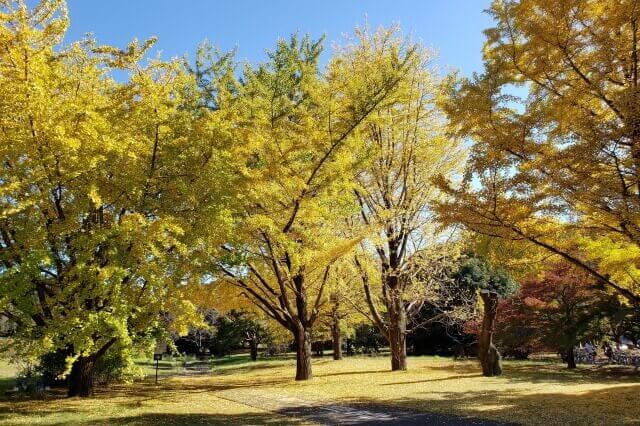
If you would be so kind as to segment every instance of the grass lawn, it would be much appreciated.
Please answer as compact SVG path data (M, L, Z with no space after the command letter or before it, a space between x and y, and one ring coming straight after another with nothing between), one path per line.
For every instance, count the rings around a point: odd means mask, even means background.
M435 412L537 425L562 424L640 424L640 375L634 372L592 367L584 367L572 373L557 363L506 361L504 376L497 378L483 378L475 361L455 361L449 358L427 357L410 358L408 372L389 372L389 358L357 357L335 362L329 359L314 359L314 380L307 382L292 381L295 369L293 360L263 360L252 363L243 356L215 361L212 375L188 377L164 378L157 388L150 381L98 390L96 397L88 400L62 398L63 394L55 394L43 400L7 399L0 401L0 424L54 424L58 425L91 424L304 424L304 422L237 402L242 397L261 396L294 397L319 403L378 404Z
M15 379L17 372L18 368L14 364L10 364L7 360L0 358L0 395L11 389L15 386Z
M183 372L183 362L178 360L163 360L158 362L158 376L174 375L174 374ZM154 376L156 372L156 361L145 359L138 359L134 362L142 369L142 373L147 376Z

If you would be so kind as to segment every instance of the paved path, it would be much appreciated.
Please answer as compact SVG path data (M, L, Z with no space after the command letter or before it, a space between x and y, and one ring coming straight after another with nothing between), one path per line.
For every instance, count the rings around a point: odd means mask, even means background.
M419 412L377 405L355 406L304 400L299 398L286 396L272 396L251 392L235 392L224 393L224 398L239 403L271 412L306 420L310 420L323 425L378 425L424 425L459 426L467 425L490 426L497 426L516 425L513 423L504 423L479 419L460 417L452 415Z
M196 361L188 362L184 364L184 370L182 375L203 375L210 374L212 370L211 367L210 361L206 360L207 361Z

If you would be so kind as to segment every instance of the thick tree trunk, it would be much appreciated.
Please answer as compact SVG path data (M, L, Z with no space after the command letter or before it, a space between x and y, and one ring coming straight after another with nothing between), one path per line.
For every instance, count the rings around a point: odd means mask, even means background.
M311 356L312 358L311 335L310 330L306 329L302 326L299 326L295 333L296 353L296 380L308 380L312 378L312 371Z
M74 363L68 378L68 397L80 396L81 397L90 397L93 393L93 375L94 363L93 359L85 357L79 357Z
M250 348L250 356L252 361L256 361L257 360L258 352L258 344L257 339L253 338L249 340Z
M569 369L573 369L577 368L575 358L574 348L575 347L571 346L565 351L566 356L567 368Z
M391 351L391 357L392 371L403 370L407 370L406 332L406 313L400 295L393 295L388 311L389 317L388 338Z
M94 384L93 375L95 364L108 350L117 340L116 338L111 338L95 353L88 357L79 357L74 363L71 371L68 377L68 396L71 397L75 396L88 397L93 394L93 386Z
M480 292L484 305L484 314L480 339L479 344L479 356L484 376L488 377L499 376L502 372L500 355L497 349L493 344L492 340L495 328L495 324L497 315L498 299L498 294L494 292L485 291Z

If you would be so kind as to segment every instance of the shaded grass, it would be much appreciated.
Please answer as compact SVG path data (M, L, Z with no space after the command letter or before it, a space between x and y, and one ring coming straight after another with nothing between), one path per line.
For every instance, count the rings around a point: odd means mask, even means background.
M150 381L98 390L95 398L88 400L63 398L63 393L54 393L41 400L17 399L0 401L0 424L140 424L305 424L300 420L235 402L240 396L294 397L326 404L340 403L363 407L378 405L535 425L562 424L625 424L640 423L640 376L632 370L582 367L575 371L567 371L560 363L507 361L504 365L504 375L496 378L483 378L475 361L455 361L449 358L419 357L409 359L409 372L390 372L388 358L358 357L335 361L324 358L314 359L314 380L306 382L294 382L295 360L287 359L249 361L241 357L231 357L229 361L215 360L212 375L164 379L157 388Z
M306 424L305 422L242 404L216 396L221 391L250 385L248 384L210 386L210 382L191 379L174 379L163 382L158 386L154 386L152 381L148 380L131 385L114 386L108 389L98 389L94 397L89 399L65 398L62 390L52 392L43 399L20 398L0 401L0 425L114 425L118 424L137 425L193 424Z

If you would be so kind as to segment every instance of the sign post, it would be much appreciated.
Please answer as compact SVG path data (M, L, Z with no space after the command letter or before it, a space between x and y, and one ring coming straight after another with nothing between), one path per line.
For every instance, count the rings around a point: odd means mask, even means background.
M163 359L162 358L162 354L154 354L154 359L156 362L156 368L155 381L156 386L158 382L158 374L159 360Z

